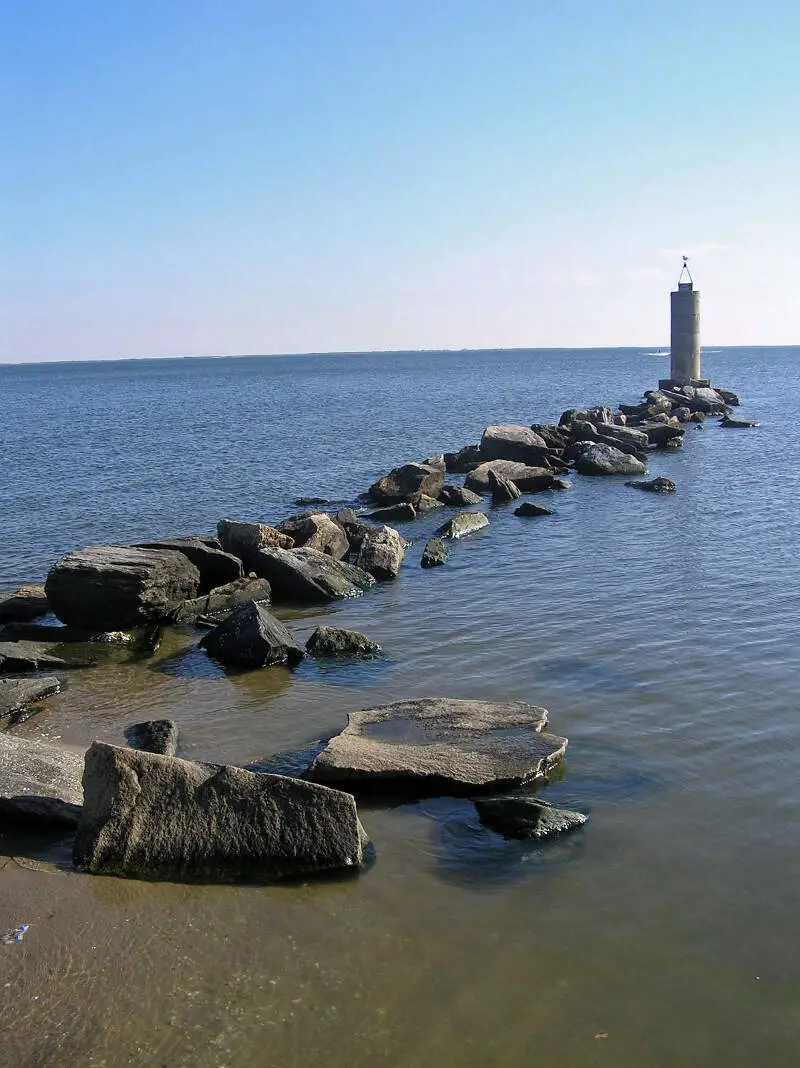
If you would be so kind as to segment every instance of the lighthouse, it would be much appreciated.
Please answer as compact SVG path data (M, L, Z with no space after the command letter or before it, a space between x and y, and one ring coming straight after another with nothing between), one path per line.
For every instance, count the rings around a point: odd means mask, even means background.
M694 288L693 280L688 267L687 257L684 256L677 287L670 295L670 333L671 337L670 352L670 378L673 384L680 385L695 384L701 380L699 324L700 322L699 292Z

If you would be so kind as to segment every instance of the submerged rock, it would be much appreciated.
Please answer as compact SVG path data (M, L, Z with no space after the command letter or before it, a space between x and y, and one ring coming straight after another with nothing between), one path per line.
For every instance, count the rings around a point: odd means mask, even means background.
M395 578L398 574L405 554L406 542L396 529L384 526L370 532L364 540L357 558L357 566L379 580L387 580Z
M424 549L421 560L421 567L425 568L429 568L442 565L446 562L449 552L444 542L438 538L431 538L427 543Z
M85 801L75 840L73 859L77 868L91 873L188 881L259 882L298 878L341 870L355 870L363 865L366 837L359 820L352 795L292 778L226 766L220 768L95 742L86 754L83 782Z
M10 717L13 719L32 704L48 696L58 693L62 685L60 679L54 676L43 676L34 678L0 678L0 718Z
M179 738L179 729L177 723L169 719L159 719L146 721L128 726L124 731L125 739L129 746L137 750L168 756L174 756L177 750Z
M0 622L27 622L45 615L51 611L51 607L46 595L44 586L22 586L11 593L0 597Z
M246 669L256 669L286 662L292 668L304 657L304 650L295 640L287 627L260 604L251 603L235 611L201 639L200 646L223 665Z
M477 493L465 487L449 485L445 485L439 495L439 501L444 505L452 507L463 507L482 503L482 497Z
M381 653L381 646L360 632L339 628L320 626L315 629L306 643L306 652L315 657L332 657L365 658L372 657Z
M514 510L514 514L523 517L533 517L554 514L551 509L533 502L523 502Z
M548 767L562 759L568 741L544 732L547 721L547 710L521 702L499 703L441 698L422 698L349 713L347 728L330 740L312 764L307 775L313 780L341 784L347 788L398 789L424 793L450 793L526 782L541 778Z
M200 586L200 572L181 551L111 546L99 546L75 551L60 559L49 572L45 586L48 599L56 615L65 624L90 630L107 631L128 630L143 624L164 619L182 602L197 596Z
M727 428L752 428L760 426L759 422L744 419L731 417L726 415L720 421L720 426Z
M585 824L588 817L578 812L556 808L532 796L521 794L509 794L475 799L474 803L481 821L492 830L509 838L522 839L543 839L567 832Z
M268 578L275 597L289 601L319 603L356 596L374 584L374 577L356 566L332 558L313 549L301 548L292 550L276 549L263 549L257 554L259 571Z
M619 474L636 475L646 473L646 465L635 457L623 452L612 446L601 443L586 443L575 462L576 470L583 475L600 476L621 475Z
M663 476L659 476L647 481L627 481L624 485L634 488L653 493L668 493L675 492L676 488L676 483L672 480Z
M488 516L481 512L461 512L441 526L437 532L441 538L458 539L477 532L489 525Z
M73 826L77 823L83 798L81 779L84 761L83 755L43 742L15 737L3 731L0 735L0 815L13 820L61 826Z
M440 467L435 467L420 463L409 463L396 468L373 484L366 493L369 497L379 503L392 503L404 500L418 493L424 493L430 496L436 497L444 485L445 471Z
M465 486L475 492L486 494L490 492L489 474L491 470L500 477L510 479L523 492L537 492L550 488L554 478L552 471L543 467L531 467L515 461L503 460L493 460L485 463L474 469L466 478Z

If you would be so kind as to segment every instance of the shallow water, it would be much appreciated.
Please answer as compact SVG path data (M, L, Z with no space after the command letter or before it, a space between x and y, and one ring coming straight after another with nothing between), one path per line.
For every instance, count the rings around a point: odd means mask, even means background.
M417 560L442 513L400 527L414 542L399 580L329 609L280 612L302 641L320 621L358 628L384 645L386 658L351 664L304 661L294 673L278 668L230 677L205 658L190 627L170 632L152 662L104 649L105 666L71 673L69 688L16 731L83 746L95 737L121 743L125 724L157 714L180 722L183 756L249 764L286 751L289 771L343 724L348 710L424 694L528 701L550 709L550 729L571 739L563 774L543 796L589 813L587 828L549 845L507 842L482 826L467 799L429 799L414 805L368 804L360 812L377 852L374 864L358 878L269 888L179 886L83 876L71 871L66 843L3 833L0 914L7 929L30 923L24 942L0 947L5 1029L0 1062L10 1065L390 1066L514 1066L550 1058L565 1066L787 1066L796 1064L800 849L798 670L797 445L785 383L796 381L800 350L724 350L707 358L706 373L742 394L756 431L689 430L683 451L653 457L651 471L677 479L678 493L665 498L632 492L618 480L574 478L571 490L546 497L556 516L521 521L509 506L490 510L490 528L456 545L445 567L425 572ZM75 546L213 529L218 517L280 519L302 493L349 499L395 463L477 440L487 421L550 421L568 406L633 399L663 372L663 362L629 351L415 354L0 368L7 480L0 486L1 584L41 578L56 555Z

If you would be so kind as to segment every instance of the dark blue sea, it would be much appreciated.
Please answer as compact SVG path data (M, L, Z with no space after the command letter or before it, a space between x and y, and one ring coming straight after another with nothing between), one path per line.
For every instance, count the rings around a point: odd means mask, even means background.
M440 514L399 528L412 543L398 580L333 607L281 613L301 641L321 622L358 628L384 645L385 659L360 665L305 662L293 675L281 667L230 678L206 660L190 627L169 633L153 662L113 658L107 668L74 672L67 688L17 731L83 747L96 737L121 743L124 724L158 715L178 720L185 757L245 763L309 747L344 724L347 711L409 696L438 695L531 701L549 708L552 730L571 739L563 778L546 795L591 816L583 832L545 848L504 841L481 826L469 801L438 801L361 811L376 852L375 864L357 880L276 888L187 887L88 877L71 872L63 842L1 856L0 907L9 927L31 923L23 946L0 947L0 985L10 984L5 1063L44 1066L146 1065L518 1068L547 1059L566 1068L745 1068L794 1066L800 1025L800 910L800 652L800 474L795 410L800 348L728 348L704 353L704 374L742 396L741 414L762 424L751 430L723 430L715 419L688 431L681 451L653 454L649 470L677 481L672 497L636 493L619 480L574 477L568 491L538 496L556 515L528 522L487 503L490 527L456 546L446 566L425 572L418 557ZM489 422L556 422L564 408L635 401L667 371L667 361L641 349L381 353L0 366L3 477L0 483L0 589L44 578L54 559L76 547L213 531L220 517L275 522L298 510L294 498L311 495L348 503L393 465L477 442Z

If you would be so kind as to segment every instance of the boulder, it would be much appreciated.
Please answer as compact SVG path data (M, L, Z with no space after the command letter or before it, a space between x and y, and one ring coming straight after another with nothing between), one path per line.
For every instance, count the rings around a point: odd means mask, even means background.
M633 456L627 454L612 446L602 443L587 443L575 461L576 469L580 474L605 476L616 475L636 475L646 473L646 467L644 463Z
M197 596L200 585L200 573L183 552L176 551L112 546L100 546L75 551L60 559L49 572L45 587L52 609L61 621L68 625L92 630L107 631L126 630L165 618L182 602Z
M267 579L246 577L211 590L207 595L184 602L177 610L173 618L175 622L193 622L200 618L221 620L234 610L252 602L269 604L271 589Z
M439 454L434 454L426 458L422 461L424 465L440 469L442 472L446 472L446 463L444 453L437 453Z
M396 468L373 484L367 492L367 496L379 503L392 503L404 500L416 493L424 493L430 496L436 497L444 485L445 474L441 468L419 463L409 463Z
M357 567L380 580L394 579L398 574L406 551L406 542L394 528L383 526L370 532L363 542L356 561Z
M304 650L295 640L286 626L260 604L252 603L236 610L221 623L202 638L200 645L215 659L224 665L244 669L253 669L285 663L293 667L304 657Z
M278 527L279 531L292 539L295 547L305 547L316 550L339 560L345 558L350 551L348 538L343 528L325 513L310 513L310 514L294 516L280 523Z
M179 727L173 720L167 719L145 721L130 725L124 729L125 740L130 747L142 751L168 756L174 756L177 750L179 738Z
M643 424L636 428L647 434L649 443L657 448L661 448L665 447L668 441L677 438L681 438L685 433L685 427L668 422L664 423L654 421L650 421Z
M321 505L327 505L331 503L328 499L316 496L303 496L295 499L294 502L295 506L300 507L305 507Z
M343 529L348 539L350 554L357 555L365 536L372 529L371 525L360 519L352 508L344 508L336 513L335 520Z
M415 494L410 501L413 505L418 515L422 515L439 510L444 507L443 502L426 494L423 493L419 494Z
M531 502L524 502L515 509L514 514L523 517L533 517L537 516L550 515L554 514L550 508Z
M77 823L83 798L81 783L84 756L48 743L13 736L3 731L0 735L0 813L9 819L27 822L72 826Z
M688 422L692 415L691 411L688 407L682 406L682 407L673 408L672 415L680 423Z
M437 533L441 538L458 539L477 532L489 525L488 516L481 512L462 512L449 520L438 529Z
M648 435L643 431L626 426L604 425L600 428L599 435L600 439L610 443L622 443L630 446L639 451L646 451L649 444Z
M597 430L593 424L587 420L575 419L564 427L572 441L596 440L597 436ZM611 426L610 423L605 425Z
M662 476L657 477L646 481L627 481L625 485L648 492L655 493L668 493L675 492L676 488L676 483L672 480Z
M486 494L490 493L489 472L493 470L498 476L512 480L522 492L537 492L550 488L554 477L552 471L543 467L532 467L514 461L502 460L486 461L470 473L465 480L465 486L474 492Z
M509 479L503 477L492 470L488 473L489 486L493 504L499 504L519 499L521 495L520 491L515 484Z
M13 592L0 597L0 622L26 622L40 617L52 611L46 595L44 586L22 586Z
M238 522L223 518L218 524L218 535L221 546L227 552L239 557L248 571L253 570L253 561L257 553L264 548L280 548L289 549L294 546L293 538L266 524Z
M549 446L542 438L527 426L512 424L486 426L481 439L480 448L485 459L490 460L502 459L516 461L526 464L536 465L549 450Z
M381 646L362 633L346 629L323 626L319 626L312 633L306 644L306 652L315 657L366 658L372 657L381 653Z
M95 742L86 754L83 782L85 803L75 838L73 860L78 868L91 873L176 880L269 882L362 867L366 840L352 795L292 778L226 766L221 768Z
M601 406L595 406L587 409L570 409L562 413L562 415L559 421L559 426L565 426L577 420L584 420L589 422L596 426L600 424L613 424L614 420L614 414L609 408Z
M199 594L203 594L214 588L234 581L242 576L242 563L239 557L210 546L207 542L199 538L187 537L144 543L137 547L146 548L175 550L184 554L197 568L200 574Z
M445 453L444 457L447 473L462 474L467 473L486 461L479 445L468 445L453 453Z
M648 391L645 395L645 400L650 414L653 415L660 413L669 414L671 410L674 406L674 402L663 393L659 391Z
M62 686L60 679L54 676L42 676L34 678L0 678L0 718L10 717L15 720L18 715L35 702L59 692Z
M40 642L24 641L5 642L0 642L0 674L21 673L64 669L71 666L66 660L52 654L49 646Z
M556 808L531 795L512 793L475 799L474 803L482 823L490 829L508 838L521 839L544 839L570 831L585 824L589 818L580 812Z
M452 507L463 507L482 503L482 497L477 493L465 487L450 485L445 485L439 495L439 501L444 505Z
M381 522L390 521L410 521L417 518L417 512L413 504L408 501L382 507L367 513L365 517L370 520Z
M760 426L758 422L744 419L731 417L726 415L720 421L720 426L727 428L751 428Z
M438 538L431 538L427 543L424 549L421 560L421 567L425 568L429 568L442 565L446 562L449 552L444 542Z
M374 577L358 567L332 558L313 549L304 548L288 550L276 549L261 549L257 555L260 572L268 578L274 597L288 601L318 603L357 596L374 584Z
M406 788L418 793L456 793L541 780L546 770L562 758L568 741L544 732L548 717L545 709L520 702L500 703L442 698L425 698L394 703L348 714L348 726L331 740L313 762L307 774L312 780L339 784L346 788Z
M736 407L740 405L740 400L738 395L734 392L730 390L717 387L716 390L717 394L722 398L726 405Z
M569 439L563 428L552 424L532 424L530 429L545 441L545 442L552 451L559 452L565 447Z

